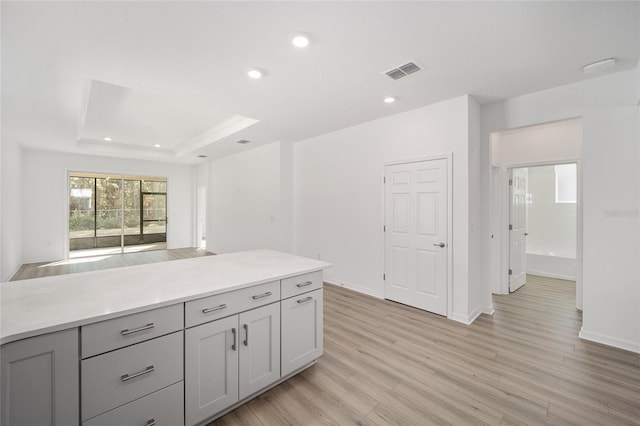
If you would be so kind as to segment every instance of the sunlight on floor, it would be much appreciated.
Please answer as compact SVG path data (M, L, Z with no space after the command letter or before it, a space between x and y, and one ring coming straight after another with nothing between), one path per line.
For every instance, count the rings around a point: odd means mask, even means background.
M38 266L38 268L58 266L65 265L79 264L86 263L97 262L112 257L109 255L104 256L96 256L88 257L74 258L65 260L57 261L45 264Z
M121 254L121 247L108 247L106 248L101 248L70 251L69 256L70 259L89 257L97 256ZM166 243L162 242L163 243L157 243L140 245L128 246L124 247L124 253L136 253L145 251L166 250Z

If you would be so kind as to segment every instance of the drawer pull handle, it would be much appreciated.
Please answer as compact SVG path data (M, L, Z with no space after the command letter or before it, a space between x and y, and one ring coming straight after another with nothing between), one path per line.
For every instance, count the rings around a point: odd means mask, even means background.
M150 419L146 422L145 426L156 426L156 422L154 418Z
M130 374L125 374L121 376L121 380L124 382L137 377L153 372L155 369L153 365L149 365L151 366L146 367L146 369L136 373Z
M227 306L226 304L222 304L220 305L215 307L202 309L202 312L206 314L207 313L218 311L223 309L227 308Z
M272 294L272 292L268 292L261 294L252 296L253 299L256 300L271 296Z
M142 331L151 329L155 327L154 323L150 323L140 327L131 330L127 329L121 331L121 334L124 336L134 333Z
M232 350L235 351L236 351L237 347L237 335L236 328L232 328L233 339Z
M244 342L243 342L245 346L248 346L248 325L246 324L244 324L243 327L245 331L245 338Z
M314 299L312 298L314 297L309 296L303 299L297 300L297 303L300 304L307 302Z
M313 284L313 282L311 281L306 281L308 282L300 283L296 284L296 287L300 288L308 286Z

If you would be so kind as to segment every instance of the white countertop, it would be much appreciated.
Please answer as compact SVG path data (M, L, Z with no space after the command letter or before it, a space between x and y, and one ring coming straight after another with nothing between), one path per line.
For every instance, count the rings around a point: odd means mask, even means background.
M96 271L0 283L0 344L55 331L62 330L116 317L195 299L296 275L328 268L330 263L269 250L250 251L148 264Z

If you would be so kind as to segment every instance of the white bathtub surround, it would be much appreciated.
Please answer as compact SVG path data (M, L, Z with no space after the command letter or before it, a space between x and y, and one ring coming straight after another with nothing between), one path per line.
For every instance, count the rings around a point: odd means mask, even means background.
M559 279L576 281L576 260L575 256L554 254L555 253L533 253L527 252L527 274Z

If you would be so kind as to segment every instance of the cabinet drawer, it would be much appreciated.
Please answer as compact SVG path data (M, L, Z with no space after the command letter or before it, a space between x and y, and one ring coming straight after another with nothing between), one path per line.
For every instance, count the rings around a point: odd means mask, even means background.
M279 280L259 285L232 291L188 302L185 305L185 327L190 327L268 304L280 300L280 284Z
M81 395L82 419L86 420L148 394L157 390L178 382L183 379L183 330L172 334L81 361Z
M180 426L184 424L183 418L184 396L183 382L179 382L175 384L115 409L93 418L82 423L83 426L142 426L155 424L159 426L161 425Z
M161 336L179 330L183 328L183 303L143 312L100 322L81 327L82 335L82 358L85 358Z
M317 271L315 272L309 273L288 278L281 280L282 296L283 299L314 290L322 288L323 283L322 278L322 271Z

